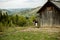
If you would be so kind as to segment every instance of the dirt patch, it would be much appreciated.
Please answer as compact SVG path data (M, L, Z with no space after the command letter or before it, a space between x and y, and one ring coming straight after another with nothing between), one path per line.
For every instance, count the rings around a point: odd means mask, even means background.
M60 28L26 28L28 29L20 30L21 31L37 31L48 32L60 32Z

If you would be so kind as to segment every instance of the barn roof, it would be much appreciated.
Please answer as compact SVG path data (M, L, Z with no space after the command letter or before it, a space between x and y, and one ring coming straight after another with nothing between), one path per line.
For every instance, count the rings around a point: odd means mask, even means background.
M47 1L39 10L37 13L39 13L46 4L50 2L51 3L57 8L60 10L60 2L59 2Z
M51 2L53 3L58 7L60 8L60 2Z

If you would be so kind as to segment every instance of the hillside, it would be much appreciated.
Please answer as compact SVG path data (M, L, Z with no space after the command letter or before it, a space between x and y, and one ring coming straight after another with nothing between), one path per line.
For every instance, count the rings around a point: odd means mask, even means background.
M36 15L37 11L42 7L36 7L38 8L27 9L14 14L14 15L18 15L29 16Z
M37 11L38 11L40 7L36 7L38 8L27 8L15 9L0 9L0 10L5 11L7 11L8 15L14 15L12 16L17 15L21 16L19 15L28 16L35 15Z

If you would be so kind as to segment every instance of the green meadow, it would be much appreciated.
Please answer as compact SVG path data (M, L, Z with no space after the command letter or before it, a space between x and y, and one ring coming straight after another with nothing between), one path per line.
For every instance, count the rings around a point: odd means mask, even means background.
M31 28L31 29L28 28L26 27L26 28L22 27L21 28L10 28L6 30L5 32L3 32L3 34L2 33L0 34L0 40L60 40L60 32L57 31L57 32L51 31L49 32L49 30L54 30L49 28ZM33 29L35 29L34 31ZM29 30L31 30L29 31ZM39 29L39 30L38 30ZM56 30L55 31L56 31Z

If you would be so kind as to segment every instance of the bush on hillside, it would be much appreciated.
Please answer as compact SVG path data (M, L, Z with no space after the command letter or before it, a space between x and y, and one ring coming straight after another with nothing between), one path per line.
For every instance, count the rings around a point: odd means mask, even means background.
M26 18L23 16L19 16L19 18L17 22L18 25L21 26L25 26L27 22Z

